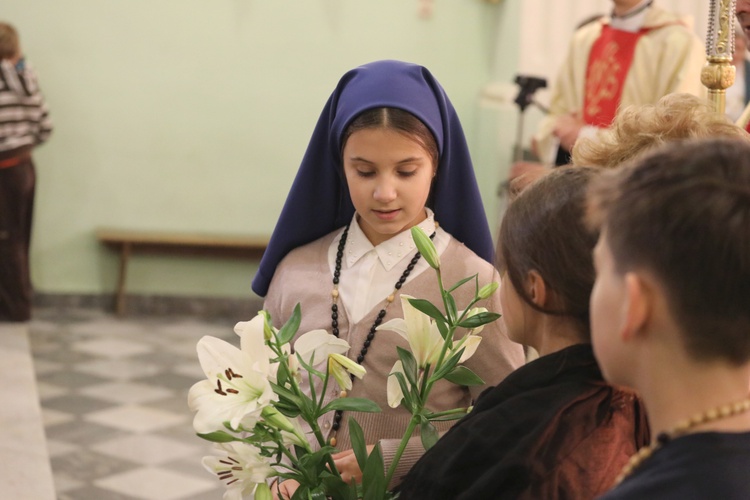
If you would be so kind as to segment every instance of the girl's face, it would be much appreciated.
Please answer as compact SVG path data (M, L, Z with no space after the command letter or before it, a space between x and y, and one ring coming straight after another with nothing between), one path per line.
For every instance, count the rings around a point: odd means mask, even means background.
M426 217L425 206L430 190L435 168L427 151L417 142L403 134L388 128L367 128L353 133L348 139L343 151L343 166L351 198L359 218L361 228L372 244L377 245L423 221Z
M512 341L526 345L530 343L526 337L526 331L527 327L526 320L528 305L519 295L509 277L507 272L503 272L500 287L500 297L502 314L502 318L506 326L508 336Z
M627 298L623 277L617 272L615 262L606 238L606 231L602 231L594 252L594 261L597 275L590 299L592 342L595 354L605 378L612 383L629 385L629 379L623 375L632 370L633 364L626 360L627 350L619 341L620 333L625 322L625 313Z

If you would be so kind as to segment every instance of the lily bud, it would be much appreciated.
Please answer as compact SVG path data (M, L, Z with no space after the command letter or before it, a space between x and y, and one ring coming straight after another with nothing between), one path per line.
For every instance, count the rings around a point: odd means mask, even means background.
M439 269L440 265L439 257L433 242L423 230L417 226L413 226L411 230L412 237L419 251L427 263L434 269Z
M272 406L265 406L260 414L265 422L280 430L290 432L294 432L295 428L289 419Z
M256 500L272 500L272 493L270 487L265 483L259 483L255 489L254 498Z
M361 380L366 373L365 368L347 357L337 353L333 353L329 355L328 369L330 373L334 378L342 389L347 390L351 390L352 384L349 374L353 375Z
M487 299L498 289L499 285L497 282L491 282L480 289L477 296L481 299Z
M264 319L264 331L263 329L264 336L264 340L268 341L275 337L275 330L270 322L270 314L265 310L259 311L259 315L262 315Z

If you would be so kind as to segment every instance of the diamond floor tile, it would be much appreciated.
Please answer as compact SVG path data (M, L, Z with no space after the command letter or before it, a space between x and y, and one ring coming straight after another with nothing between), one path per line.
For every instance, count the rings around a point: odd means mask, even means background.
M121 358L139 354L144 354L153 350L148 346L130 341L102 339L94 340L73 343L72 350L104 357L111 358Z
M121 404L150 402L172 397L174 396L174 391L149 385L124 382L118 382L86 387L80 391L81 393L93 398Z
M198 438L191 426L193 415L187 407L187 390L203 376L195 352L196 341L204 335L212 335L233 341L238 340L230 325L193 319L145 318L120 318L94 311L72 309L64 311L39 310L31 323L29 336L47 436L47 445L59 500L218 500L223 496L224 486L201 466L201 457L211 454L211 444Z
M85 416L85 420L92 422L103 424L127 431L134 432L147 432L175 425L188 419L188 414L181 415L170 412L145 407L137 405L130 405L126 406L119 406L114 408L92 413Z
M143 363L134 361L129 358L124 359L99 359L74 365L73 369L78 372L92 374L108 379L122 381L130 380L134 378L155 375L163 371L159 364L151 363Z
M199 448L197 444L193 445L186 444L173 439L169 439L152 435L130 435L99 443L91 447L96 451L106 455L129 460L135 462L150 465L157 465L187 456L195 455Z
M140 499L151 500L175 500L189 495L193 495L213 489L214 485L213 481L194 478L186 475L159 468L150 468L144 467L132 471L95 481L95 485L103 489L130 495Z

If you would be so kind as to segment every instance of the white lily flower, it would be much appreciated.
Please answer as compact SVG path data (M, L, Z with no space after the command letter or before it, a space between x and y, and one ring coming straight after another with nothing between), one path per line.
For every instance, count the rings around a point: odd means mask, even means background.
M238 322L234 328L235 333L240 337L240 344L241 350L248 353L261 363L257 368L258 371L269 371L270 363L270 359L274 357L274 353L266 343L265 334L265 317L261 312L251 320L244 322Z
M401 403L404 396L400 385L394 373L401 373L406 380L404 369L401 361L399 359L394 365L389 373L387 381L387 399L388 403L391 408L397 408ZM409 384L408 379L405 383Z
M217 475L227 488L223 496L223 500L242 500L245 496L255 497L256 493L260 493L261 498L265 492L263 488L268 488L265 480L275 474L275 470L261 457L257 449L247 444L236 442L217 444L216 448L222 452L221 456L208 456L203 458L202 465L210 472Z
M233 429L238 429L241 425L246 428L253 427L259 416L260 411L273 400L277 399L268 380L270 364L265 350L250 352L238 349L227 342L211 336L205 336L198 342L197 349L199 361L207 379L194 384L189 391L188 403L192 411L197 411L193 423L194 429L199 433L209 433L223 428L223 423L228 421Z
M312 359L316 366L328 360L329 355L336 353L339 354L344 354L349 350L350 346L346 341L335 336L324 330L313 330L302 335L295 341L294 346L295 353L301 356L301 358L309 365Z
M451 352L451 354L457 352L464 347L464 351L461 356L458 363L463 363L474 355L482 339L481 336L473 334L467 334L455 343Z
M438 358L444 341L435 322L427 315L413 307L408 300L414 297L402 294L401 299L404 317L393 319L381 325L376 329L394 331L403 337L409 344L410 349L415 358L419 368L423 368L428 364L434 364Z
M328 366L329 372L337 382L341 388L348 391L352 388L352 382L350 374L360 379L362 379L366 373L366 369L361 365L341 354L337 353L331 353L328 358Z

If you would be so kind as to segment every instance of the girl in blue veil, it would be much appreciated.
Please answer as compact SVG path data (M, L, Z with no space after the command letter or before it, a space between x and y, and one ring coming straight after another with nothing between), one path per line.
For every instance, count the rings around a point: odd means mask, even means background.
M417 225L432 237L441 259L443 280L447 285L478 273L480 285L500 280L493 266L493 245L463 131L458 116L442 87L426 68L411 63L389 60L370 63L345 73L323 109L259 269L253 281L253 291L262 296L275 326L281 327L299 302L303 314L299 333L322 328L347 341L351 347L348 356L368 369L365 379L355 381L348 395L373 399L383 410L382 414L330 414L321 426L331 444L344 451L334 458L346 482L360 473L350 452L347 419L352 416L360 423L369 446L380 445L387 468L411 416L405 408L390 408L386 396L387 377L397 358L396 346L409 347L397 333L375 330L384 320L403 316L400 295L422 298L442 305L436 275L418 255L409 230ZM495 384L523 362L522 346L510 342L498 321L485 327L480 348L466 364L488 384ZM462 387L444 381L436 385L430 397L434 412L468 406L485 386ZM407 449L394 476L397 481L423 452L418 438ZM464 287L455 295L459 307L473 298L474 287ZM480 306L500 312L497 293ZM447 430L451 422L440 422L437 430ZM337 390L330 389L329 399L342 396Z

